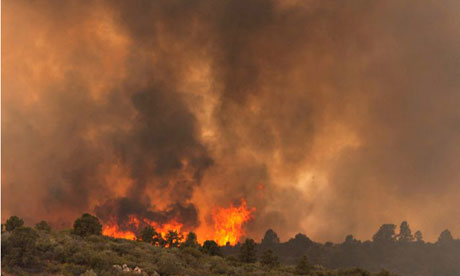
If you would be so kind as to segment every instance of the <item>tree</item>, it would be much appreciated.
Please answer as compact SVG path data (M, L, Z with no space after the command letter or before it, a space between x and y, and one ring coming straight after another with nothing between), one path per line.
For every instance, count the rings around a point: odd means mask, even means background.
M397 236L398 241L403 242L410 242L414 241L414 237L411 232L411 230L407 222L408 221L403 221L400 226L400 230L398 235Z
M181 242L183 239L183 235L175 231L169 230L165 237L165 247L171 248L174 247L178 247Z
M86 213L81 216L81 218L76 219L74 223L73 232L74 234L79 235L83 237L91 235L101 235L102 231L102 226L100 223L98 218L89 214Z
M24 221L18 217L16 216L11 216L6 222L5 227L6 231L12 231L15 229L24 225Z
M216 256L222 256L220 249L218 245L215 241L211 240L206 240L203 244L201 251L212 256L218 255Z
M154 244L154 238L158 236L158 234L152 226L148 225L140 232L138 239L144 242Z
M35 225L35 227L37 230L49 232L51 231L51 227L49 225L46 221L43 220L41 221Z
M8 253L4 257L6 264L12 267L16 266L27 267L32 265L36 263L37 259L36 248L36 242L39 236L37 232L33 228L20 226L14 229L11 235L8 239L6 243L5 248Z
M249 263L253 263L256 262L257 258L256 257L256 244L254 240L252 239L246 239L244 243L242 245L240 249L240 251L239 258L241 262Z
M305 255L303 255L303 256L298 263L295 270L297 275L308 275L310 272L310 267L307 256Z
M395 240L395 231L396 225L392 224L383 224L376 233L373 237L373 241L376 243L384 243L391 242Z
M414 235L416 241L419 242L423 242L423 236L421 232L422 231L416 231Z
M197 235L193 232L189 232L187 235L187 236L184 243L183 242L182 247L189 247L198 248L199 246L197 239Z
M264 237L261 242L261 245L265 247L272 247L275 245L280 243L280 240L278 236L272 229L268 229L265 234Z
M437 243L443 245L450 244L454 240L450 231L446 229L442 232L441 233L438 239Z
M274 255L272 250L271 249L267 249L269 250L265 251L261 258L261 262L262 264L271 268L275 267L279 265L279 262L277 256Z

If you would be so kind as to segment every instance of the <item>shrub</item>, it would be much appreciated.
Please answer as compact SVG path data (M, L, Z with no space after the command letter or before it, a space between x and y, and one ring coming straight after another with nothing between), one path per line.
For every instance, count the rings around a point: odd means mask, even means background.
M36 242L39 236L35 230L29 227L22 227L22 226L14 229L5 246L6 251L9 253L5 255L4 261L10 266L16 266L27 267L32 265L36 263L37 261L36 246Z
M296 267L296 274L302 275L306 275L310 273L310 267L307 256L304 255L298 263Z
M18 217L16 216L11 216L6 222L5 227L6 231L8 231L10 232L17 228L22 226L24 225L24 221Z
M257 258L256 257L256 245L254 240L252 239L246 239L246 240L242 245L240 249L240 251L239 258L241 262L249 263L253 263L256 262Z
M178 274L182 271L182 266L179 260L175 255L168 252L162 252L160 256L157 264L158 268L158 272L162 275L173 275Z
M91 269L89 270L88 270L80 275L81 276L97 276L97 274Z
M266 251L265 251L262 257L261 258L261 263L266 266L272 268L278 266L279 264L277 256L274 255L272 250L270 249Z
M201 249L203 252L212 256L216 256L214 255L220 256L222 255L220 251L220 249L216 242L212 240L208 240L204 242L202 247Z
M86 214L83 214L81 218L76 219L74 223L73 233L80 236L85 237L91 235L101 235L102 230L102 226L100 223L98 218L89 214L85 213Z
M42 231L49 232L51 231L51 227L49 225L46 221L43 220L41 221L35 225L35 228L38 230Z

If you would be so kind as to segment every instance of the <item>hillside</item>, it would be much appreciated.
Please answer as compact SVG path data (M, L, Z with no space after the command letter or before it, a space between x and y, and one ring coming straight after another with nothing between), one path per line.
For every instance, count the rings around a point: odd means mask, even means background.
M2 232L2 270L5 275L77 275L149 275L153 276L186 275L193 276L218 275L300 275L359 276L363 275L387 276L392 274L384 271L378 274L372 274L360 269L336 270L329 270L319 266L310 265L305 257L298 256L300 265L287 265L279 264L276 256L265 253L264 257L255 259L256 252L249 249L243 254L248 254L247 262L241 260L241 255L221 256L219 247L213 247L211 241L202 246L186 241L171 248L158 246L145 242L114 238L100 235L77 235L78 230L53 231L46 224L42 223L33 228L20 226ZM89 227L85 226L84 230L90 232Z

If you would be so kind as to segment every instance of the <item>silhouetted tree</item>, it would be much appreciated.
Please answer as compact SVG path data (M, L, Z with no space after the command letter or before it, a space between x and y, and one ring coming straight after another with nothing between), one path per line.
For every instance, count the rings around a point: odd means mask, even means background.
M423 236L421 231L416 231L414 235L416 241L419 242L423 242Z
M256 262L257 258L256 257L256 245L254 240L252 239L246 239L244 243L242 245L240 249L239 258L241 262L249 263L253 263Z
M450 244L454 240L451 233L448 229L447 229L442 232L441 233L438 239L437 243L443 245Z
M39 236L35 230L29 227L20 226L15 228L12 232L11 236L7 240L4 248L7 252L3 259L6 263L8 265L12 267L16 266L27 267L36 263L37 259L38 261L36 250L36 242Z
M397 236L398 241L405 242L411 242L414 240L414 236L412 235L411 230L407 222L408 221L403 221L400 226L400 230L398 235Z
M265 234L263 239L261 241L261 245L264 247L271 247L280 243L280 240L278 236L272 229L268 229Z
M24 221L18 217L16 216L11 216L6 222L5 227L6 231L12 231L15 229L24 225Z
M307 256L305 255L303 255L303 256L298 263L295 270L297 275L306 275L310 273L310 267Z
M89 214L86 213L81 216L81 218L76 219L74 223L73 232L74 234L82 236L82 237L92 235L101 235L102 230L102 226L100 223L98 218Z
M157 238L158 234L152 226L148 225L140 232L138 239L144 242L155 244L154 239Z
M192 247L197 248L199 245L197 239L197 235L193 232L189 232L187 235L187 236L184 243L183 242L182 247Z
M262 264L271 268L275 267L279 265L278 257L274 255L272 250L270 249L269 249L265 251L261 258L261 262Z
M183 235L175 231L169 230L165 237L165 246L170 248L177 247L178 247L181 242L183 239Z
M51 231L51 227L49 225L46 221L43 220L41 221L35 225L35 227L37 230L49 232Z
M215 241L211 240L206 240L203 244L201 251L212 256L217 255L217 256L221 256L222 255L220 251L220 249L218 245Z
M377 243L381 243L390 242L395 240L395 231L396 225L392 224L383 224L379 229L374 235L373 237L373 241Z

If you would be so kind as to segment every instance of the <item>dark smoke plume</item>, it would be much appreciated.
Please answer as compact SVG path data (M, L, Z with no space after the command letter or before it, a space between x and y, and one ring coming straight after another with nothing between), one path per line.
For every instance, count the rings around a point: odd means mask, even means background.
M349 232L362 239L369 239L382 223L397 223L406 219L428 239L434 239L442 229L449 228L454 233L460 233L458 218L460 146L459 78L460 42L460 4L456 1L295 1L230 0L226 1L139 0L129 1L33 1L5 1L3 6L2 83L2 217L17 214L30 222L47 219L57 226L66 227L83 212L96 212L103 220L115 215L122 223L130 213L162 221L179 216L188 227L204 232L212 228L212 208L238 202L243 197L256 211L253 221L247 225L248 236L259 237L270 227L283 239L302 231L313 239L341 241Z

